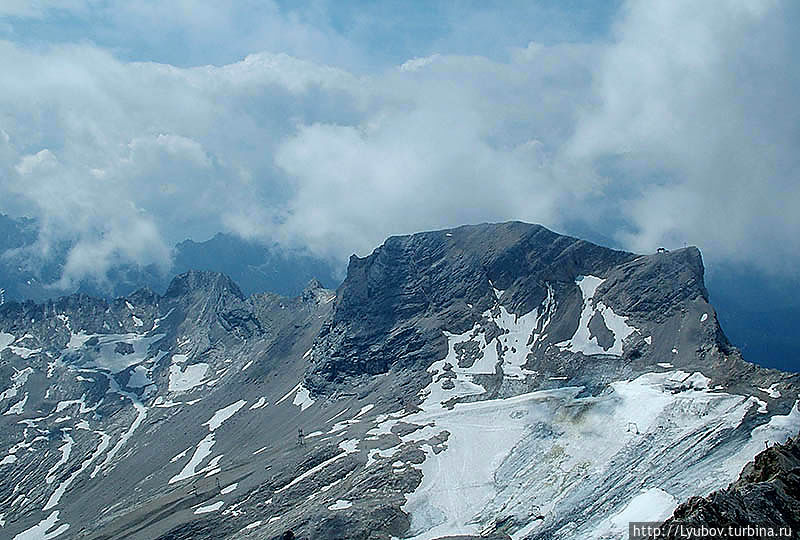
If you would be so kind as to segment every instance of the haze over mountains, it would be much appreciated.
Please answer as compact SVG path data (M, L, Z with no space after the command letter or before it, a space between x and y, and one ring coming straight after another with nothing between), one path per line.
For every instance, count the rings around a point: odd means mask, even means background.
M684 501L702 518L704 508L755 508L764 490L774 490L784 508L797 504L796 492L780 488L791 481L792 443L762 459L726 492L745 466L767 445L786 442L800 431L800 376L749 364L727 339L709 302L701 256L696 247L643 255L606 248L531 225L511 221L392 237L367 257L351 257L345 281L334 292L313 281L294 299L266 293L246 296L232 280L221 273L191 271L174 278L163 295L144 290L111 301L76 295L40 304L6 302L0 309L0 424L2 532L13 538L279 538L289 530L301 539L438 539L446 537L509 539L623 538L630 520L665 520ZM708 507L689 498L709 495Z
M173 250L171 264L168 268L123 264L114 267L100 280L88 277L75 285L65 287L59 283L69 251L73 246L68 243L51 247L53 252L42 254L33 246L37 239L37 226L35 221L28 219L13 219L0 214L0 288L5 290L4 299L20 301L28 300L41 301L77 292L108 298L124 296L144 287L163 293L175 275L191 270L211 270L227 274L236 281L245 293L268 292L290 296L298 295L311 278L318 279L324 286L333 287L341 280L331 263L298 250L281 249L278 245L266 246L260 243L244 240L234 235L221 233L204 242L184 241L177 244Z

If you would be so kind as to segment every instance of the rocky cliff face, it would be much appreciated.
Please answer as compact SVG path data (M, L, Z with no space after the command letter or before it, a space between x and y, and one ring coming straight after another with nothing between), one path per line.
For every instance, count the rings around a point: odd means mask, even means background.
M695 248L645 255L614 251L524 223L472 226L390 239L367 258L352 257L346 280L335 293L312 283L296 299L267 294L246 297L230 279L216 273L192 272L176 277L163 297L145 290L109 303L79 295L44 304L8 304L0 307L0 473L0 524L5 535L40 534L54 538L278 538L290 533L304 539L407 538L622 538L630 520L664 520L681 502L725 488L767 443L783 442L800 429L797 376L749 365L727 341L708 302L700 254Z
M612 267L636 257L632 254L602 248L584 241L558 235L540 226L513 222L498 225L466 226L450 231L439 231L389 239L371 255L363 259L352 256L346 279L337 292L336 310L317 343L316 357L325 360L312 374L311 382L319 385L340 379L340 375L386 372L391 365L425 369L433 359L446 354L446 340L442 331L465 331L482 319L484 312L497 304L496 290L503 290L502 302L511 312L524 314L542 305L548 297L549 287L556 286L559 294L573 299L579 295L575 280L578 275L604 275ZM574 308L573 303L558 306L564 311Z

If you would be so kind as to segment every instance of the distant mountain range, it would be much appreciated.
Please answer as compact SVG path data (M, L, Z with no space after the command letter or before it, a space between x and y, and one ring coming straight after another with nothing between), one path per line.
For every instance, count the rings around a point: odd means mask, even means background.
M0 536L11 538L156 539L441 540L593 540L627 538L629 520L711 524L721 515L734 525L767 516L777 522L798 516L797 445L792 439L800 430L800 375L763 368L745 361L723 332L705 286L703 261L696 247L646 255L614 250L528 224L512 222L471 226L389 238L368 257L351 257L345 279L333 292L314 279L294 298L268 293L246 295L230 277L218 272L192 270L175 277L162 294L145 289L111 300L77 294L46 302L7 302L0 307Z
M168 272L161 272L154 266L125 265L110 269L107 283L100 284L86 279L73 290L61 290L51 286L60 278L70 245L58 246L45 265L35 264L27 253L13 251L32 245L37 239L37 226L33 220L24 219L16 220L0 214L0 289L4 289L5 300L33 300L38 302L77 292L110 299L127 295L142 287L147 287L157 292L164 292L174 275L191 270L207 270L225 273L237 282L245 294L268 292L290 296L298 295L313 277L325 286L334 288L341 280L331 263L298 250L284 249L276 245L268 246L229 234L218 234L209 240L201 242L186 240L175 245L172 266Z
M33 300L39 302L75 292L111 299L129 294L145 285L157 292L164 292L173 276L191 270L207 270L225 273L237 283L245 294L268 292L292 297L299 294L310 279L317 278L324 287L335 288L341 282L340 271L330 262L298 250L288 250L247 241L230 234L218 234L209 240L201 242L186 240L176 245L173 251L173 267L165 273L155 268L130 265L111 269L106 285L84 280L74 291L55 290L47 285L58 281L69 246L64 246L45 265L32 267L25 256L13 256L11 250L31 245L37 238L36 222L29 219L13 219L0 214L0 292L0 300ZM785 292L800 290L800 279L765 275L750 268L729 264L710 267L706 277L709 293L728 336L749 360L765 366L800 372L800 365L796 359L795 329L800 327L800 297ZM604 236L596 241L608 241Z

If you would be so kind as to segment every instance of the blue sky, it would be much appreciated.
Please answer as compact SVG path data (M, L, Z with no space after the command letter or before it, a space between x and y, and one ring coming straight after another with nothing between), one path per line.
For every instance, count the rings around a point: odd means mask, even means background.
M484 221L525 220L640 252L695 243L712 265L730 265L782 280L796 281L800 252L800 110L800 72L795 52L800 24L800 4L787 0L607 2L572 1L444 2L297 2L231 1L5 0L0 11L0 213L34 217L42 224L41 238L29 256L45 260L60 241L76 243L62 277L65 286L87 277L100 279L109 268L121 262L169 264L170 246L188 236L201 241L219 231L296 247L342 262L353 252L364 255L389 235Z
M259 51L284 52L318 62L332 63L361 73L402 63L407 59L441 52L504 59L511 48L526 44L532 39L546 44L600 40L606 37L620 2L560 1L514 1L491 3L472 1L431 2L422 0L377 2L268 2L246 1L224 3L198 2L137 2L134 7L111 1L34 2L27 0L5 7L6 22L1 29L4 38L33 47L56 43L90 42L111 51L120 59L130 61L151 61L183 66L206 64L222 65L238 61L248 54Z

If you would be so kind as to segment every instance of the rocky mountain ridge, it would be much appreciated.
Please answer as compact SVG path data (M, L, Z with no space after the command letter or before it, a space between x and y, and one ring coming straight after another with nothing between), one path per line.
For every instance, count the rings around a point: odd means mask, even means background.
M708 302L699 252L693 248L647 256L615 251L515 221L391 238L366 259L352 258L347 278L334 294L313 282L293 300L268 293L246 297L229 277L209 272L190 272L177 277L162 296L146 290L109 302L78 295L42 304L6 304L0 308L0 468L0 530L11 537L94 538L279 538L289 530L298 538L402 538L430 540L446 537L539 538L615 538L627 535L627 519L666 519L682 501L726 487L765 445L783 441L800 430L797 376L748 364L726 339Z

